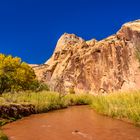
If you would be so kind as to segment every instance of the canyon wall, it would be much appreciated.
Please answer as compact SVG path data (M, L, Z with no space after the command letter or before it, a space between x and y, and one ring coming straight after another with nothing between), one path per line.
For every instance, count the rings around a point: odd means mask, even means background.
M49 60L42 65L32 65L39 80L45 82L50 85L51 88L57 89L54 85L60 84L64 86L65 91L72 89L77 92L107 93L118 90L127 90L136 89L140 88L140 76L139 61L140 39L140 20L135 21L127 23L123 25L119 31L115 34L100 41L94 39L87 41L79 37L74 34L68 34L66 33L62 35L58 41L55 49L53 54Z

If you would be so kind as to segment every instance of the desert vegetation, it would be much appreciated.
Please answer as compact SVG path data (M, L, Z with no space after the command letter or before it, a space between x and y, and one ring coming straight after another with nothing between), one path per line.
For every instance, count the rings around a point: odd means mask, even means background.
M21 59L16 57L15 58L9 55L10 56L8 56L1 54L0 55L0 94L2 94L4 92L12 92L16 91L25 90L32 88L35 83L35 76L34 72L26 63L22 62L21 63Z
M139 91L122 93L113 93L109 95L103 96L105 95L99 95L95 96L88 94L68 94L62 97L59 93L47 91L37 92L29 92L17 93L13 94L9 93L3 94L0 101L0 105L7 110L7 116L6 114L6 110L4 113L4 108L0 113L1 117L5 119L15 120L24 116L25 116L36 113L42 113L47 112L53 110L65 108L69 106L76 105L90 105L93 109L102 114L120 119L132 122L139 126L140 122L140 93ZM8 113L8 107L11 108L12 112L11 117ZM3 123L1 122L1 124L5 124Z
M9 93L2 94L0 101L0 105L7 110L8 110L8 105L10 109L14 107L13 111L10 112L13 112L10 117L20 118L22 114L21 113L23 112L23 115L30 110L33 113L38 113L49 112L47 111L58 109L65 108L71 105L86 105L91 104L92 95L80 94L75 95L69 94L64 96L60 96L60 94L55 92L44 91L40 92L27 92L17 93L13 94ZM4 118L8 118L9 116L6 115L6 110L5 113L3 108L0 115L0 116ZM24 110L25 107L28 110ZM18 112L19 110L19 114ZM4 115L3 113L4 111ZM23 107L23 110L22 109ZM7 112L8 114L8 111Z
M98 112L105 115L110 116L114 118L116 118L127 121L127 122L131 122L137 125L140 125L140 91L132 91L128 92L124 92L118 93L120 92L109 94L111 95L103 96L104 95L94 96L92 98L92 102L91 107L97 111Z
M67 107L75 105L88 105L92 107L95 111L101 114L109 116L115 118L127 121L128 122L134 123L135 125L140 126L140 93L139 91L123 93L113 93L109 95L98 95L94 96L90 94L67 94L64 96L60 96L60 94L56 92L46 91L37 92L27 91L29 92L13 93L15 94L8 93L4 93L0 98L0 125L3 125L9 122L14 121L28 115L40 113L45 113L52 110L67 108ZM4 134L0 133L1 138L2 140L6 140L7 138Z
M1 130L0 133L0 140L8 140L8 138Z
M48 90L48 87L42 83L39 82L36 78L36 76L33 69L27 64L26 63L21 61L21 59L17 57L13 57L10 55L8 55L0 54L0 94L1 94L5 92L16 92L30 90L35 91L35 90L39 91L45 88L46 89Z

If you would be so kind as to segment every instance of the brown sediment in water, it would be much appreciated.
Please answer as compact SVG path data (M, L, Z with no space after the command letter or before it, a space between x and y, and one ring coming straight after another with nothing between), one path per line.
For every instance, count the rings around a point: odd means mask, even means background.
M3 128L4 133L8 135L10 139L11 140L125 140L123 139L130 140L140 140L140 128L136 127L133 125L117 120L107 117L96 114L94 110L86 106L80 106L76 107L69 107L68 109L60 110L55 111L43 114L35 115L30 116L17 121L10 124L5 125Z

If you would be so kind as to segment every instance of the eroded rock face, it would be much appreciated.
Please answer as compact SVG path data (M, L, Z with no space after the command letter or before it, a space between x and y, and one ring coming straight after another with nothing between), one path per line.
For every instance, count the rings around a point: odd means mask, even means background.
M140 74L139 65L138 61L135 56L136 48L140 49L140 20L124 24L120 30L116 34L109 37L101 41L97 41L94 39L87 41L73 34L68 34L66 33L61 36L57 43L56 48L52 56L44 65L38 66L33 67L39 80L46 82L51 85L57 79L63 79L63 82L65 89L74 88L76 92L80 91L95 92L109 92L117 90L126 90L138 88L140 87L140 81L139 83Z

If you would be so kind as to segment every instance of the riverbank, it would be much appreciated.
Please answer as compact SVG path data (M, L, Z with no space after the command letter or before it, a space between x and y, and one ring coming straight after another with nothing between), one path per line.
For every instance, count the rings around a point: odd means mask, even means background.
M88 106L73 106L66 109L64 109L52 111L48 113L37 114L29 116L15 122L11 123L8 124L2 127L3 132L8 136L10 140L47 140L45 139L52 140L125 140L123 139L132 140L139 140L140 136L140 128L137 127L133 125L119 120L104 116L99 114L90 107Z
M54 92L50 92L45 91L36 93L30 92L13 94L9 93L3 94L0 98L0 125L3 125L9 122L14 121L28 115L41 113L45 113L52 110L60 109L65 108L69 106L76 105L89 105L95 110L101 114L102 114L115 118L131 122L132 123L139 126L140 124L140 92L138 91L129 92L125 93L114 93L107 95L99 95L95 96L88 94L69 94L64 96Z
M91 107L97 111L98 113L102 114L115 118L128 122L132 123L138 126L140 126L140 91L130 91L132 92L115 93L109 94L111 95L103 96L97 96L92 97L92 102Z
M90 94L69 94L64 96L54 92L43 91L43 92L34 93L32 92L26 92L14 94L9 93L3 94L0 98L0 124L1 126L5 124L16 120L29 115L34 114L45 113L49 111L54 110L65 108L69 106L78 105L89 105L95 110L99 113L105 115L125 121L130 122L138 126L140 126L140 91L136 91L123 93L114 93L107 95L100 95L94 96ZM1 136L2 132L0 135Z
M92 100L92 95L83 94L75 95L69 95L63 96L57 93L53 92L44 91L42 92L35 93L33 92L26 92L14 94L9 93L3 94L0 98L0 125L3 125L12 121L14 121L23 117L28 116L32 114L45 113L49 111L58 109L67 108L68 106L77 105L87 105L91 104Z

